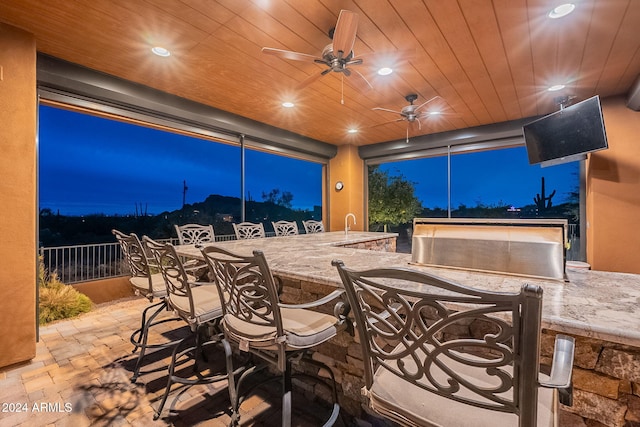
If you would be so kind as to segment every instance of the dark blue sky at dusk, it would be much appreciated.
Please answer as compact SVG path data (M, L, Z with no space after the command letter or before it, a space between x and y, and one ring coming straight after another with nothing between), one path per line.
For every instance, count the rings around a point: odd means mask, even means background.
M557 190L552 200L554 205L566 202L570 192L579 191L579 162L574 162L543 168L538 165L529 165L525 146L513 148L455 155L451 155L451 205L454 210L461 204L471 207L481 204L488 206L507 205L521 207L535 203L533 199L541 190L541 178L545 177L545 192L548 197L553 190ZM443 156L418 160L387 163L380 167L393 175L401 175L415 184L416 194L425 207L434 207L447 208L447 157Z
M84 215L97 213L126 215L134 213L137 206L151 214L180 209L182 205L183 180L188 185L186 203L200 202L212 194L240 197L240 147L233 146L41 105L39 121L39 206L64 215ZM578 162L544 168L529 166L525 147L451 156L451 186L452 209L464 204L470 207L478 204L493 205L500 203L521 207L533 203L533 197L540 192L540 177L545 176L547 195L555 189L554 204L565 202L568 193L578 189ZM321 204L322 166L316 163L294 159L253 150L246 150L246 183L247 197L262 202L262 194L276 188L293 194L292 206L296 209L310 209ZM400 174L415 184L416 194L425 207L447 207L447 157L439 157L412 161L389 163L380 166L394 175Z
M180 209L182 205L183 180L187 185L186 203L200 202L212 194L240 197L240 147L213 142L41 105L39 121L39 208L49 208L64 215L83 215L95 213L114 214L130 214L135 212L136 205L146 207L148 213L153 214ZM247 149L245 163L247 174L245 186L249 196L255 201L262 201L262 194L275 188L293 193L293 207L297 209L310 209L321 204L321 164L278 156Z

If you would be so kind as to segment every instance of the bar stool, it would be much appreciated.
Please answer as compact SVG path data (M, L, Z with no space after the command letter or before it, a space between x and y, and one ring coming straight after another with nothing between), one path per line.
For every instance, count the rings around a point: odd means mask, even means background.
M215 242L215 233L212 225L188 224L180 226L176 224L175 227L180 245L186 245L190 244L197 245L201 245L204 243L211 243Z
M298 229L298 224L294 221L287 221L281 220L283 221L272 222L272 223L276 236L282 236L297 235L299 234Z
M181 319L188 324L191 334L178 342L174 348L168 370L167 384L160 404L155 412L154 419L158 419L161 415L164 407L174 383L186 385L208 384L220 381L226 381L229 375L233 378L234 373L231 363L232 352L229 344L223 341L219 325L222 315L222 307L217 287L213 283L197 282L187 274L182 262L171 243L160 243L144 236L143 241L153 255L164 279L167 291L166 301L169 308ZM224 373L207 372L200 367L208 361L204 353L207 348L222 345L226 369ZM196 378L187 378L176 374L176 367L186 363L193 360L193 371ZM196 342L191 344L192 339Z
M305 220L307 221L302 221L305 229L305 232L308 234L324 232L325 231L323 223L321 221L311 220Z
M542 287L525 283L519 292L490 292L463 286L422 272L403 268L391 268L357 271L345 267L343 262L337 260L332 263L338 269L354 315L363 355L365 384L363 391L371 409L385 418L404 426L511 426L528 427L557 425L559 394L561 403L571 406L571 380L574 351L574 338L557 334L550 377L540 374L539 355L542 302ZM479 333L466 336L454 333L475 324Z
M340 408L338 402L334 375L330 368L324 364L310 358L310 350L316 346L335 337L338 331L347 326L346 317L324 314L309 309L333 301L342 296L343 290L337 290L317 301L298 305L281 304L275 282L263 253L255 250L251 256L234 254L214 246L201 248L219 290L223 312L222 328L226 339L242 353L254 356L234 385L230 381L229 388L232 405L232 425L238 425L240 418L239 409L242 402L252 390L242 391L242 385L249 376L268 367L280 373L273 378L283 380L282 409L282 426L291 426L292 360L309 364L328 373L331 381L328 385L321 378L316 378L317 384L323 384L332 392L333 408L324 425L333 425L339 416Z
M237 241L238 240L253 239L258 238L262 238L267 237L262 223L243 222L238 224L234 223L233 222L233 226Z
M132 233L128 235L114 229L112 232L119 243L125 260L128 266L131 276L129 280L135 294L147 298L152 303L142 311L140 328L136 329L129 339L134 346L133 353L139 350L138 357L130 380L135 383L139 377L144 358L148 349L160 349L170 347L176 343L172 341L152 344L148 343L149 328L162 323L180 320L174 317L166 318L156 321L156 319L162 312L167 310L167 305L165 299L167 292L163 277L153 260L149 258L146 250L136 234ZM160 300L154 304L154 300ZM148 372L158 371L156 369ZM155 310L150 314L150 310Z

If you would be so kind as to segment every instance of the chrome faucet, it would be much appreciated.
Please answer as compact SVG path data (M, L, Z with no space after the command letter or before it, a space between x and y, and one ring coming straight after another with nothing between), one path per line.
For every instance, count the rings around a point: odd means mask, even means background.
M355 226L356 222L356 218L354 214L352 213L347 213L345 217L345 237L349 236L348 235L349 228L348 221L349 217L352 217L353 219L353 223Z

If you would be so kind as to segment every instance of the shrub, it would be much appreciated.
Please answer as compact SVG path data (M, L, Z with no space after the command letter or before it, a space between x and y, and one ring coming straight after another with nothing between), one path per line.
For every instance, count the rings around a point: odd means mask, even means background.
M41 259L39 262L38 282L39 290L39 322L41 325L56 320L69 318L90 311L92 307L92 302L87 296L77 291L71 286L65 284L60 281L55 271L51 273L47 272Z

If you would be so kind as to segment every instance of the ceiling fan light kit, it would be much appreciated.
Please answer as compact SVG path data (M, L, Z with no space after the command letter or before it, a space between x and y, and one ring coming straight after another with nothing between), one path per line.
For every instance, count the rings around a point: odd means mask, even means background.
M319 57L313 55L268 47L263 47L261 52L277 56L283 59L317 63L328 67L321 72L313 74L299 84L296 89L302 89L315 81L319 78L332 72L339 73L344 77L359 90L368 90L372 88L368 80L358 71L350 69L349 67L362 64L364 60L355 57L353 50L358 26L358 14L347 10L341 10L335 28L329 31L329 35L333 42L325 46Z
M409 143L409 132L411 126L415 127L416 123L419 131L423 128L420 119L441 115L443 113L439 111L427 112L421 112L422 108L434 101L442 98L437 95L419 105L414 105L414 103L418 98L418 94L409 94L404 97L409 104L404 107L399 111L378 107L371 110L388 112L400 115L400 118L387 122L381 123L381 125L403 121L407 121L406 136L406 142Z
M341 73L341 104L344 104L344 83L345 77L358 91L372 90L372 86L362 73L350 67L363 64L363 58L356 58L353 49L357 33L358 23L358 14L348 10L341 10L335 27L327 32L332 42L324 47L319 57L304 53L266 47L261 48L263 53L277 56L283 59L310 62L323 65L327 67L319 73L314 73L297 85L296 89L302 89L314 82L321 77L331 73ZM404 97L410 103L400 111L396 111L383 108L374 108L372 109L400 114L400 118L391 122L407 121L406 141L409 142L409 128L416 123L419 131L423 128L419 118L430 116L430 113L423 114L420 110L429 103L441 97L436 96L419 105L413 105L418 98L418 94L410 94ZM384 76L393 73L393 69L389 67L383 67L378 70L378 74Z

